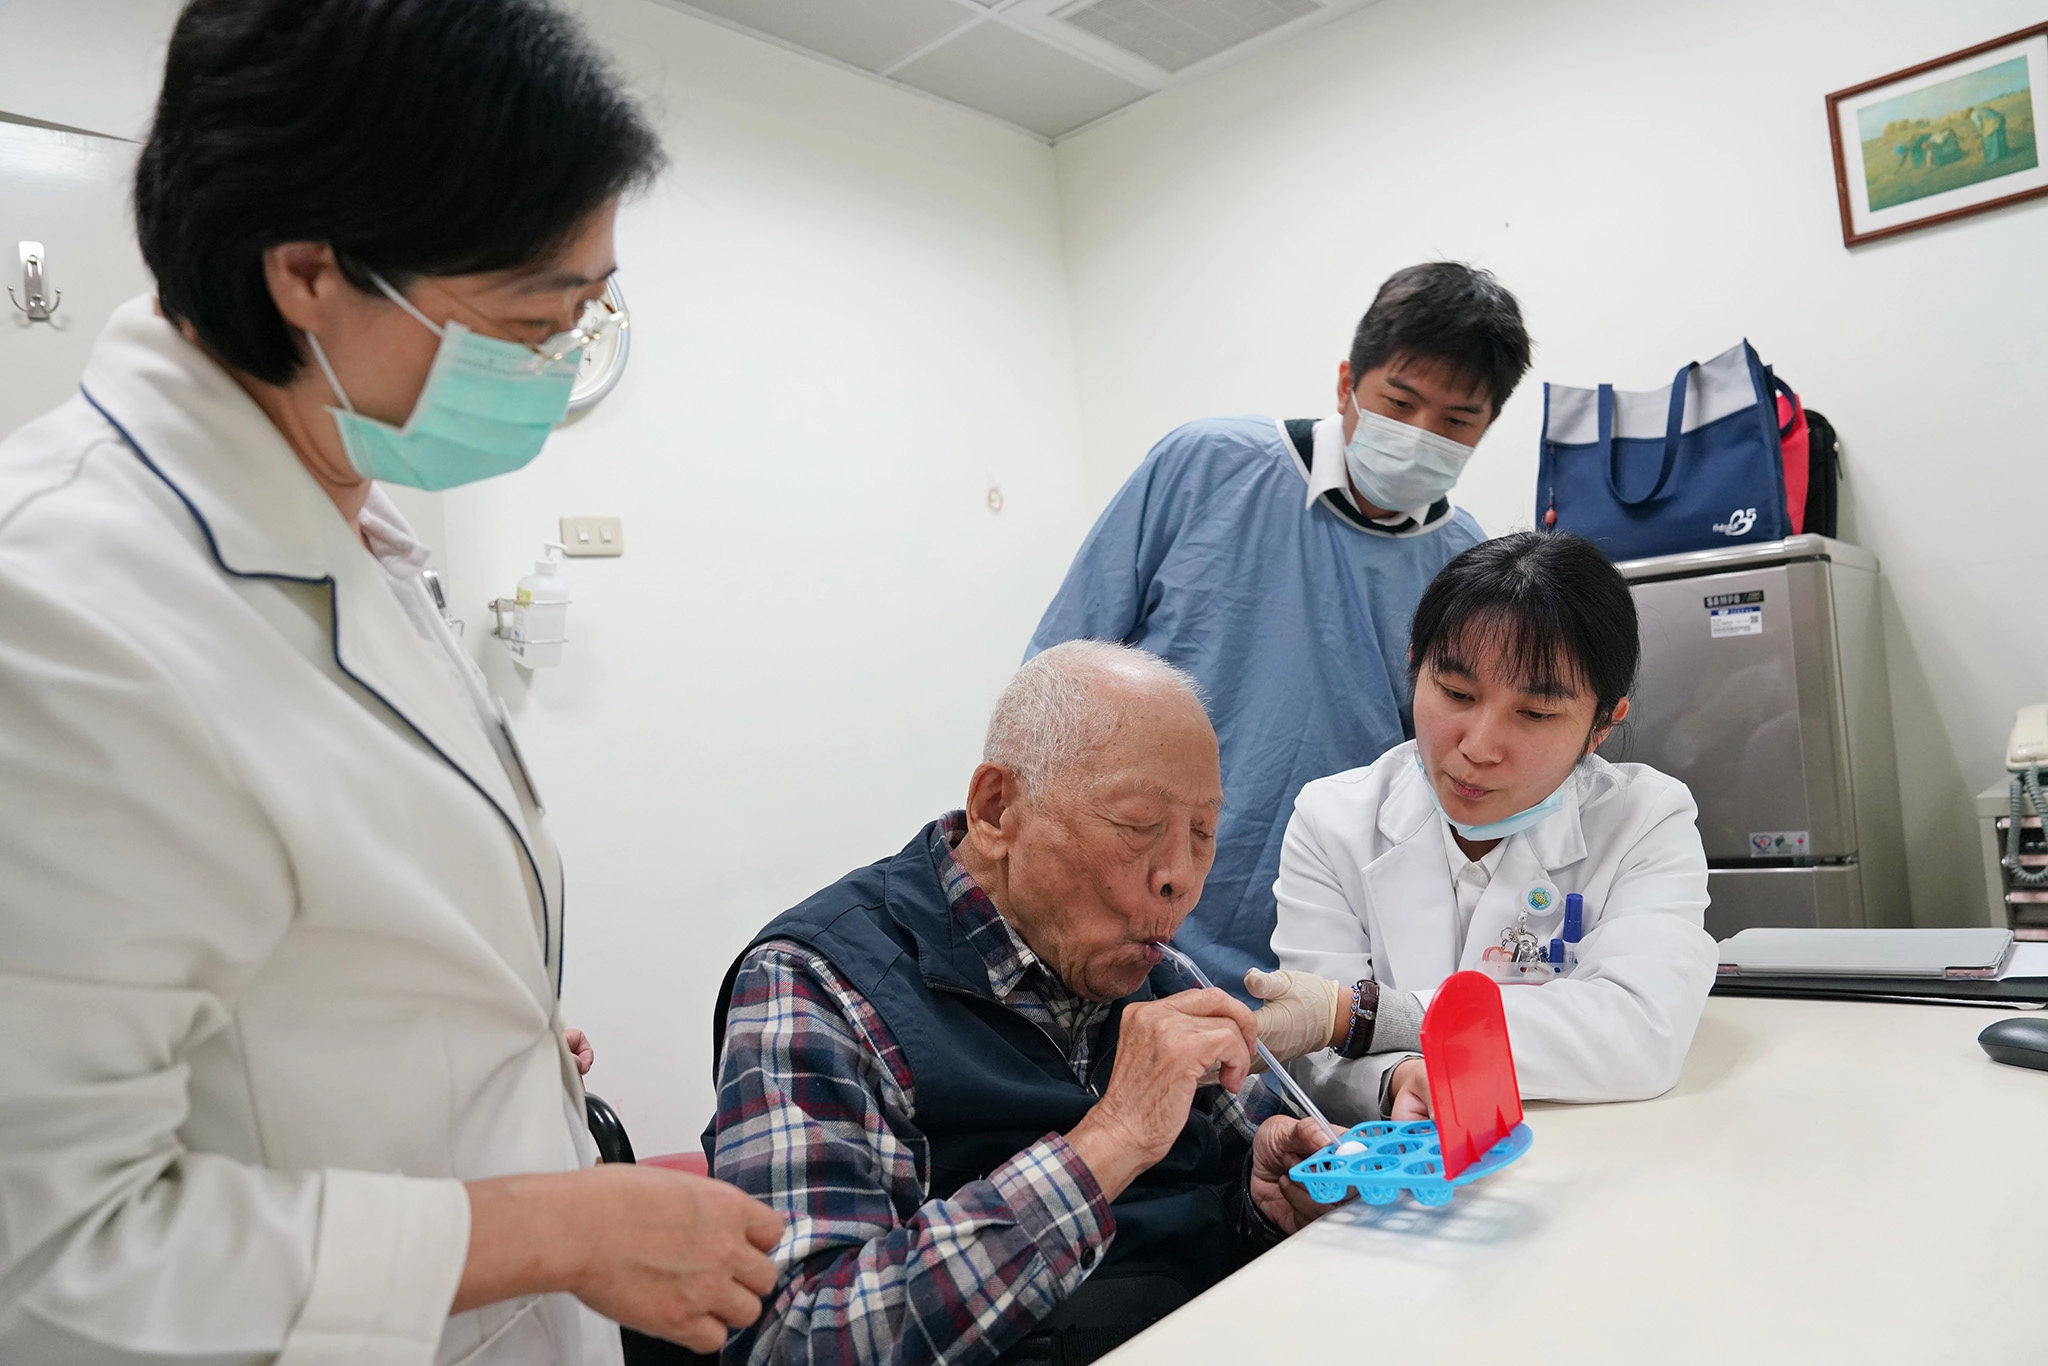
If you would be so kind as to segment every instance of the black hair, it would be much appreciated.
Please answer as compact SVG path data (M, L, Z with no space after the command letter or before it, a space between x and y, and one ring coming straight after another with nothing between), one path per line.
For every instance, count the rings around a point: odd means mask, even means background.
M1466 549L1442 568L1423 592L1411 625L1409 672L1412 689L1424 667L1455 663L1468 672L1486 655L1500 660L1499 675L1526 691L1557 696L1575 695L1583 687L1594 693L1594 729L1611 724L1615 710L1633 688L1640 659L1639 622L1633 597L1623 576L1591 541L1569 533L1529 531L1509 534Z
M1487 270L1456 262L1432 262L1399 269L1384 282L1355 331L1348 363L1354 386L1368 371L1402 358L1437 363L1487 394L1496 417L1531 365L1531 344L1515 297Z
M513 269L543 260L604 202L652 178L664 161L657 138L573 21L542 0L191 0L174 25L153 124L135 175L138 238L166 316L187 324L226 363L268 383L286 383L303 362L300 346L272 303L261 260L267 247L286 241L329 242L352 284L369 290L371 269L398 285L411 278Z

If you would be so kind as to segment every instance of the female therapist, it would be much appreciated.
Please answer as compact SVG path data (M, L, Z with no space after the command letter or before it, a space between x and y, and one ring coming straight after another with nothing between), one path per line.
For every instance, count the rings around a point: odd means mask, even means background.
M1708 876L1692 798L1681 782L1639 764L1611 764L1592 752L1626 716L1639 657L1636 611L1625 580L1590 542L1569 535L1526 532L1483 542L1452 559L1425 590L1412 624L1410 660L1415 738L1367 767L1316 780L1302 790L1286 835L1275 890L1279 910L1273 944L1282 972L1250 976L1247 986L1280 1009L1260 1031L1308 1088L1342 1122L1427 1116L1430 1102L1416 1037L1427 996L1449 975L1510 954L1521 935L1546 949L1562 932L1565 893L1583 894L1585 928L1574 971L1541 985L1505 985L1502 998L1523 1095L1576 1102L1654 1097L1675 1083L1717 968L1714 944L1702 927Z
M0 444L0 1037L0 1360L12 1363L607 1363L619 1359L617 1320L707 1349L756 1316L779 1220L731 1187L658 1169L592 1166L580 1084L557 1014L564 890L554 850L495 704L422 592L419 548L375 480L443 489L524 465L563 414L587 307L612 269L617 198L658 167L658 143L572 25L538 0L196 0L178 19L134 197L140 240L158 292L120 307L92 352L77 396Z

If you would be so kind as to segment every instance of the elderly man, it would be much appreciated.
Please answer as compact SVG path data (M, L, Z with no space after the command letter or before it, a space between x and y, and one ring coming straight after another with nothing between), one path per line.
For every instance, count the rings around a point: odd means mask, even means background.
M1019 670L998 702L964 807L924 827L898 855L853 873L767 925L734 965L723 992L719 1111L706 1140L716 1174L790 1216L789 1232L775 1253L780 1279L758 1327L727 1345L726 1362L1091 1361L1321 1212L1284 1173L1327 1140L1313 1121L1286 1118L1262 1081L1248 1082L1255 1018L1222 990L1187 990L1151 943L1170 938L1197 901L1211 860L1222 792L1216 739L1189 677L1153 656L1126 646L1077 640L1043 652Z

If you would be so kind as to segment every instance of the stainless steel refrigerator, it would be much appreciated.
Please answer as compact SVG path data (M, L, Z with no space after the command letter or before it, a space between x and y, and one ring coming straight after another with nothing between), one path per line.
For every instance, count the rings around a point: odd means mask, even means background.
M1609 760L1643 762L1686 781L1698 805L1712 900L1705 925L1718 940L1749 926L1903 926L1911 923L1875 557L1861 548L1813 534L1770 543L1623 562L1641 619L1642 668L1629 717L1600 751Z

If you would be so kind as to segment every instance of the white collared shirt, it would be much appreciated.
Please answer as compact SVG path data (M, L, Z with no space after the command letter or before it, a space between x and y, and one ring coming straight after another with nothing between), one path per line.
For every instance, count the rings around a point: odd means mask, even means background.
M1356 508L1358 501L1350 482L1346 460L1347 443L1343 429L1343 417L1339 412L1317 422L1314 430L1312 460L1305 506L1310 508L1326 492L1337 489ZM1429 508L1425 507L1399 512L1384 518L1370 518L1375 524L1392 527L1411 520L1419 527L1427 520Z
M1461 953L1469 934L1474 912L1500 864L1508 841L1501 840L1479 860L1471 860L1458 845L1452 826L1447 820L1440 822L1451 880L1455 892L1458 917L1458 942Z

